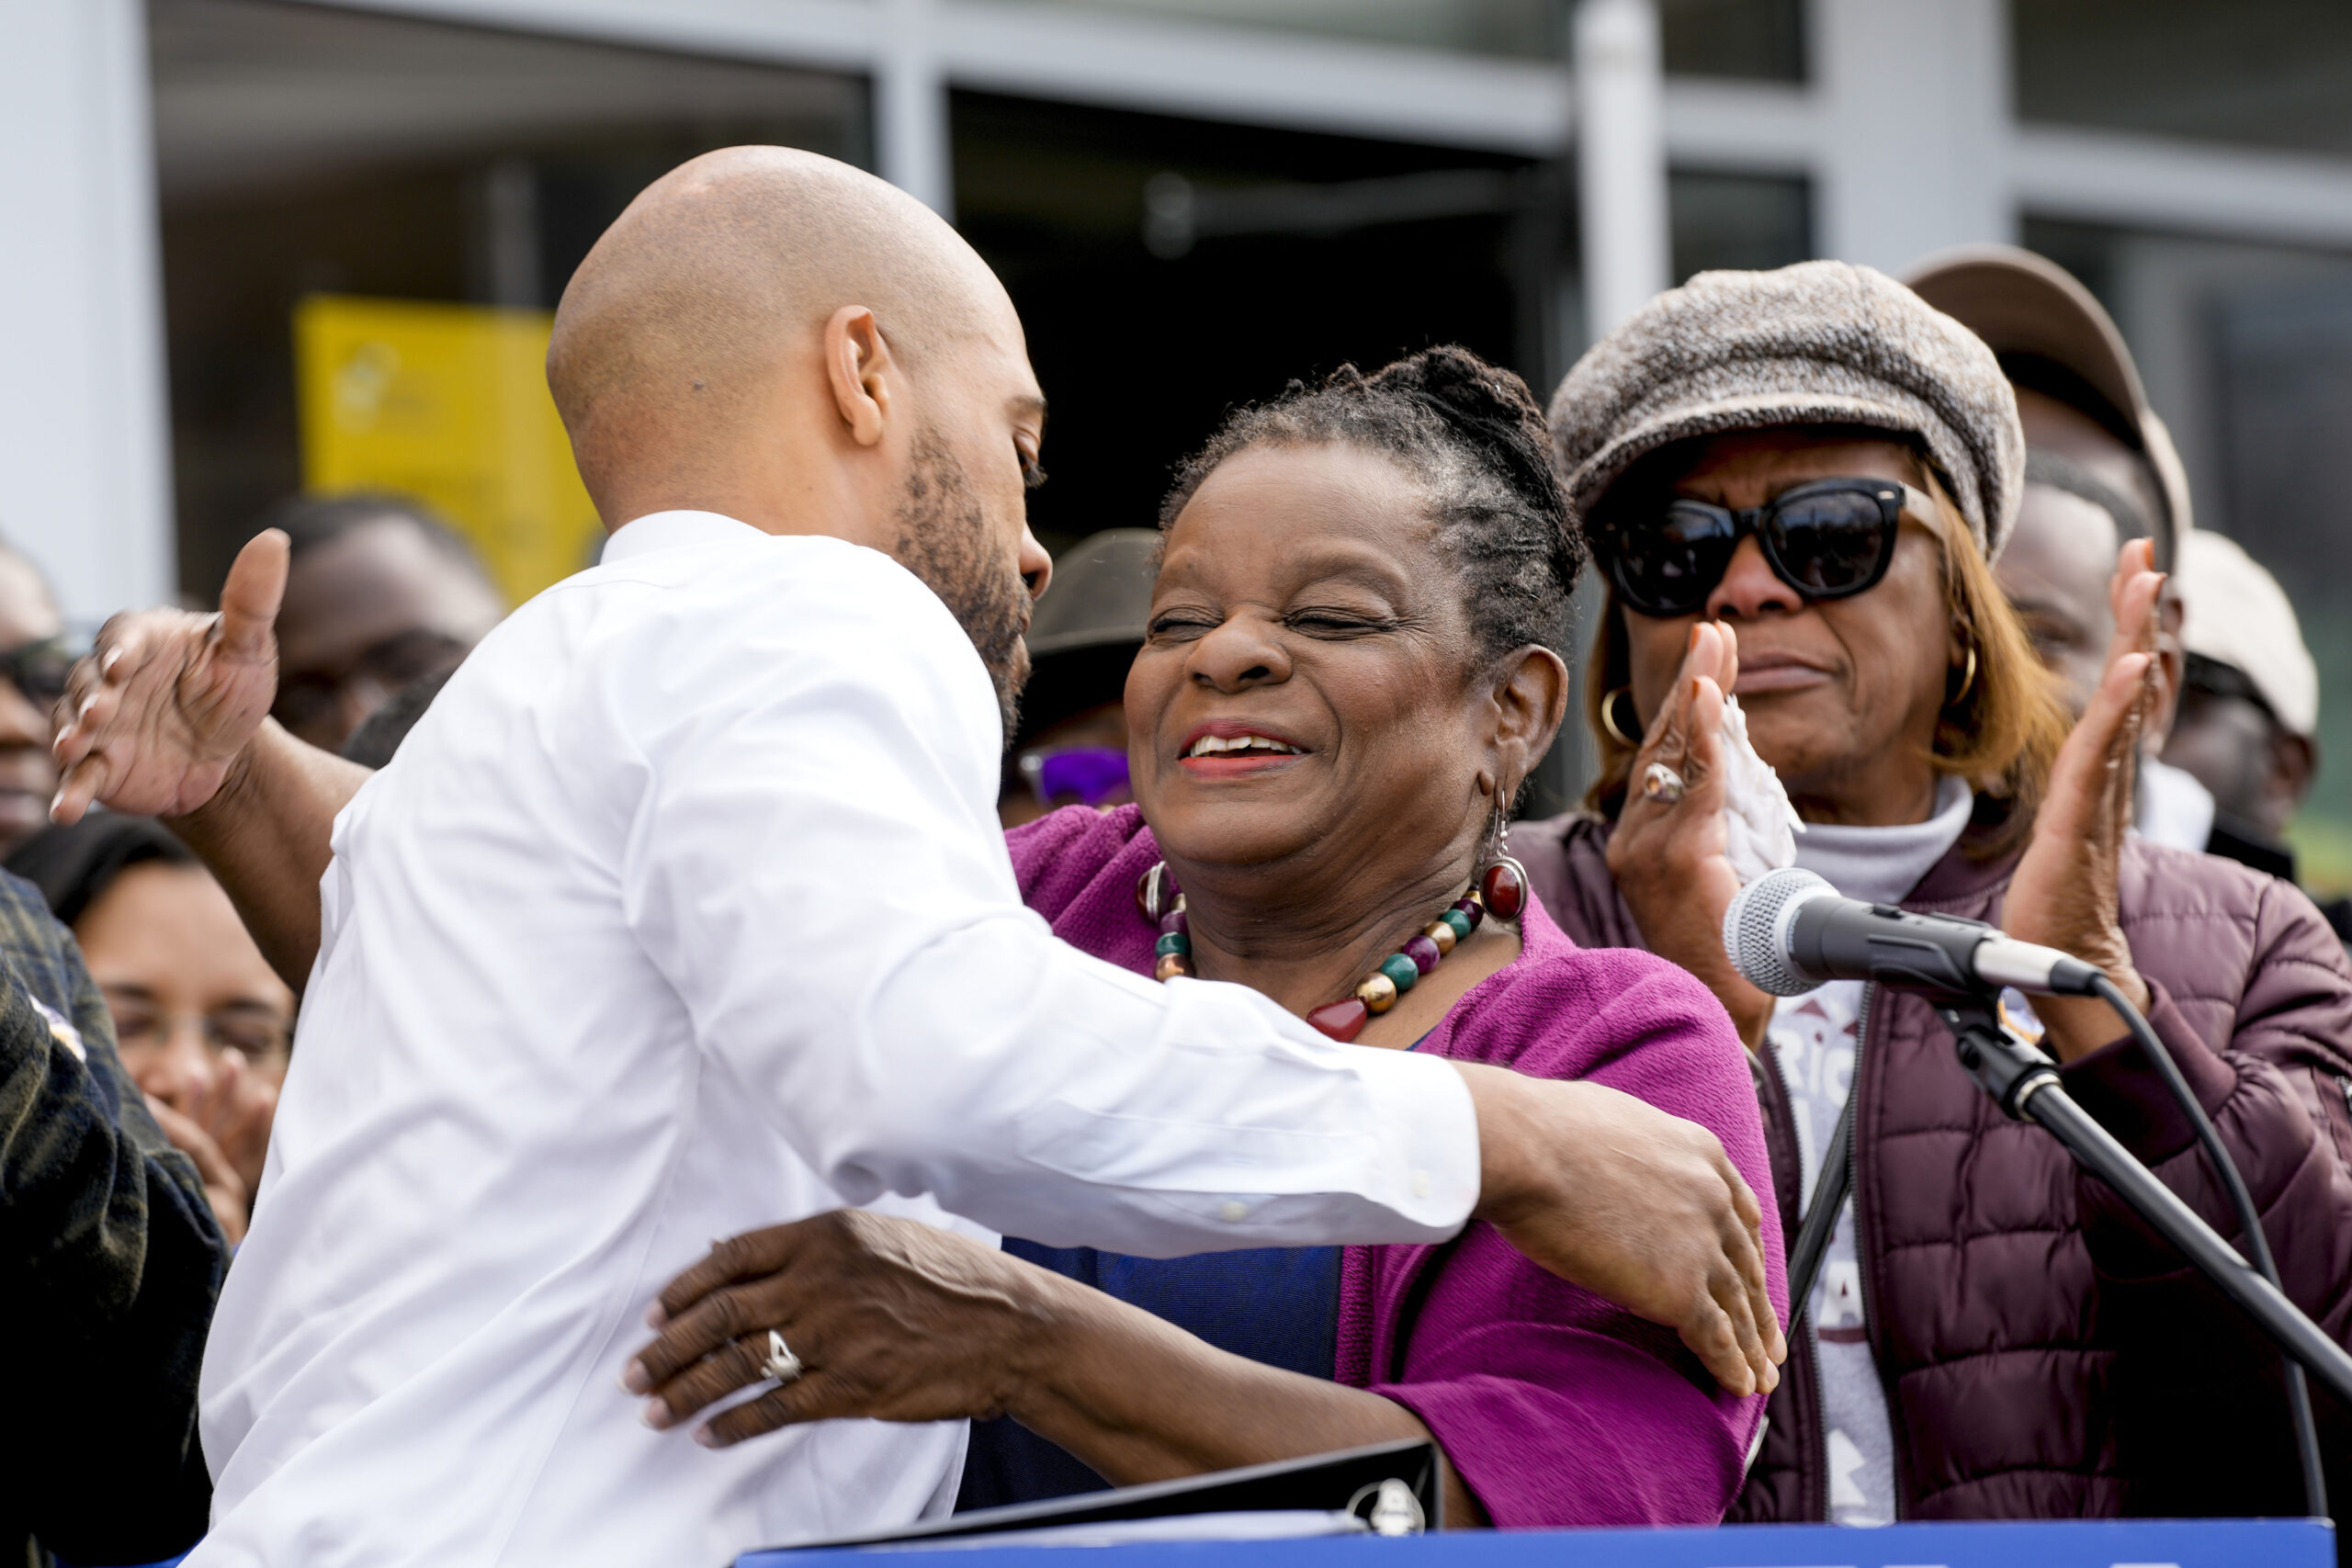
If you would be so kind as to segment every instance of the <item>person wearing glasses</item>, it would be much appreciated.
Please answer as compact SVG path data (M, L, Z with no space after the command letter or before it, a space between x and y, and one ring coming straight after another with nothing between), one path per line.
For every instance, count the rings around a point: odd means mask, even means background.
M290 497L264 512L254 530L275 527L288 534L291 566L276 628L281 667L272 714L292 735L327 750L341 750L368 716L406 688L443 679L503 616L508 606L466 538L418 502L395 494Z
M1579 360L1551 404L1555 457L1573 502L1587 516L1608 591L1587 673L1587 706L1602 763L1584 812L1517 826L1510 840L1547 907L1579 943L1648 947L1704 978L1753 1046L1785 1234L1794 1237L1828 1159L1847 1168L1851 1193L1803 1315L1761 1453L1732 1517L1739 1521L2301 1513L2301 1498L2276 1350L2038 1128L2007 1120L1960 1069L1951 1035L1922 998L1838 982L1777 1003L1732 972L1720 931L1739 879L1726 854L1726 696L1805 823L1794 857L1849 897L1984 920L2102 964L2175 1055L2263 1206L2288 1292L2340 1340L2352 1341L2352 968L2316 909L2293 887L2229 862L2124 837L2137 733L2151 697L2158 578L2146 539L2127 545L2109 592L2116 631L2076 727L1989 570L2015 519L2026 464L2015 397L1984 342L1871 269L1822 261L1769 273L1707 273L1657 299ZM2021 1011L2075 1096L2225 1235L2235 1223L2181 1115L2103 1001L2044 999ZM2352 1455L2346 1411L2323 1410L2326 1451Z
M48 827L48 807L59 779L51 750L53 709L63 694L76 649L66 638L64 624L47 581L28 558L0 543L0 856Z
M7 868L39 886L52 913L71 930L111 1015L121 1061L172 1143L194 1160L223 1231L232 1245L243 1237L261 1174L277 1098L288 1061L295 1013L294 994L264 960L220 886L185 844L152 818L100 813L38 835L7 857Z

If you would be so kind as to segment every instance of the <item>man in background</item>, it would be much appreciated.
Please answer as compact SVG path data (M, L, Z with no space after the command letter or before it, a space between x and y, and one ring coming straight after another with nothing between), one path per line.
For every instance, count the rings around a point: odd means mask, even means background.
M326 750L339 750L368 716L403 687L454 668L506 613L505 602L466 539L420 503L394 495L358 494L336 497L297 496L279 502L256 520L254 532L276 526L288 536L291 565L277 628L281 667L274 716L294 735Z
M48 827L48 805L59 780L51 751L51 710L62 694L74 653L64 639L64 624L51 590L39 568L13 548L0 543L0 857Z
M1001 782L998 814L1007 829L1029 821L1058 807L1074 804L1104 807L1130 801L1124 690L1129 669L1145 638L1161 536L1153 529L1124 528L1096 533L1066 551L1055 563L1055 592L1039 602L1026 641L1033 664Z
M2156 843L2206 850L2212 822L2212 801L2195 779L2158 760L2181 682L2179 549L2193 529L2187 480L2167 430L2148 403L2135 364L2111 318L2077 279L2043 257L2007 245L1972 245L1939 253L1915 265L1905 282L1929 304L1958 320L1992 347L2015 392L2029 450L2019 514L1995 572L2077 716L2094 691L2114 626L2107 591L2122 545L2136 537L2153 539L2156 569L2175 575L2160 603L2157 699L2146 721L2134 810L2134 830Z
M2284 840L2286 826L2314 781L2321 761L2316 735L2320 690L2316 664L2302 639L2292 605L2273 576L2226 536L2199 531L2184 540L2177 575L2186 612L2183 632L2186 666L2178 712L2165 749L2165 761L2195 776L2215 801L2208 850L2291 882L2298 876L2295 854ZM2339 897L2321 907L2340 937L2352 942L2352 898Z

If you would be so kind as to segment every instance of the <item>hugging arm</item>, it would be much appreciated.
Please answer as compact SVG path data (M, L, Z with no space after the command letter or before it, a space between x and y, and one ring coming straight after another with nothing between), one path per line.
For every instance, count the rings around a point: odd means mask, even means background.
M842 1210L726 1241L663 1293L664 1329L629 1374L653 1424L672 1427L737 1389L763 1382L766 1325L775 1325L811 1370L803 1378L713 1416L698 1438L723 1447L790 1424L850 1416L910 1421L1007 1416L1069 1451L1117 1486L1170 1479L1430 1433L1408 1408L1380 1394L1261 1365L1216 1348L1138 1308L1020 1259L916 1222ZM1449 1465L1443 1483L1449 1524L1484 1524L1487 1517Z

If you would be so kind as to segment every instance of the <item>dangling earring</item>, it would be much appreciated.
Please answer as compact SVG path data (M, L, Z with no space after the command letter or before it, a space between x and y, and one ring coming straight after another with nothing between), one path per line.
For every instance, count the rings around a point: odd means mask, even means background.
M1137 908L1146 919L1158 928L1155 948L1155 978L1164 983L1170 978L1193 976L1184 896L1170 876L1164 861L1156 863L1139 877L1134 892Z
M1619 697L1630 697L1631 692L1630 683L1612 690L1607 694L1600 706L1600 723L1606 734L1619 744L1632 750L1639 750L1639 739L1625 733L1615 717L1614 711Z
M1524 866L1507 852L1506 806L1513 792L1498 787L1476 882L1476 895L1488 911L1505 921L1515 921L1525 907L1528 883Z
M1954 705L1965 699L1973 688L1978 671L1978 655L1973 642L1967 649L1963 677L1959 689L1947 699L1947 706Z

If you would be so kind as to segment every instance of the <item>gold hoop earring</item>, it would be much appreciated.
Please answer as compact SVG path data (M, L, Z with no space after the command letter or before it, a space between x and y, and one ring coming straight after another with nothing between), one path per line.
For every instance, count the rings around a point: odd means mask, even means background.
M1966 649L1966 660L1962 680L1958 690L1948 698L1947 706L1957 705L1967 697L1973 686L1978 671L1978 654L1973 644Z
M1616 703L1620 697L1630 697L1631 692L1630 683L1613 690L1605 695L1600 706L1600 717L1602 728L1610 739L1629 749L1638 750L1640 743L1638 739L1626 734L1614 716Z

